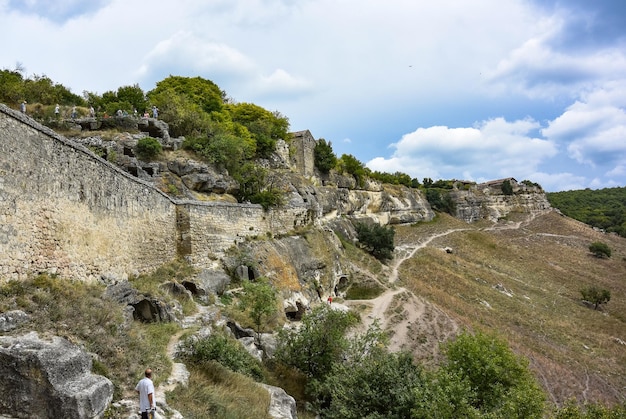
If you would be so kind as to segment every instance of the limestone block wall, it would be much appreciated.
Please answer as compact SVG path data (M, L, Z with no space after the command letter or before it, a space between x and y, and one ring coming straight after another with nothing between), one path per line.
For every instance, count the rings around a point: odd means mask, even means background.
M206 266L232 245L249 237L285 233L299 226L312 223L314 214L309 208L296 206L264 211L260 205L182 201L173 200L150 184L132 176L95 155L82 146L64 138L22 114L0 105L0 281L25 278L30 274L42 272L56 273L66 278L95 279L102 277L125 278L129 274L150 271L177 257L185 257L197 266Z
M78 145L37 124L29 118L0 105L0 280L21 279L32 273L47 272L83 279L98 278L103 275L123 277L130 273L147 270L174 258L177 252L176 204L163 193L127 174Z
M314 148L317 143L309 130L301 131L293 133L293 139L291 142L291 147L293 148L292 155L292 162L295 167L297 172L307 177L315 175L314 156Z
M187 227L182 228L181 234L189 239L181 241L186 248L182 253L186 254L192 263L197 266L207 266L227 249L236 244L254 237L266 237L269 231L274 235L287 233L295 228L312 222L310 211L304 208L287 208L264 211L260 205L248 204L180 202L179 214L181 219L188 219ZM182 232L187 228L189 235Z

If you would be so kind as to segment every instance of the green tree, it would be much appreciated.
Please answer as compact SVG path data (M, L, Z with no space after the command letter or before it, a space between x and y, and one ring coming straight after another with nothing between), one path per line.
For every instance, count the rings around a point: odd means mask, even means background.
M364 246L366 250L379 260L387 260L393 257L395 231L392 227L387 227L376 224L357 223L355 226L359 242Z
M198 106L200 110L208 114L222 111L226 95L216 84L209 80L199 77L194 77L170 76L157 83L155 88L147 93L148 100L162 110L166 108L168 101L168 95L162 93L174 93L177 95L185 96L188 101Z
M257 336L257 341L260 345L260 336L263 327L269 319L278 314L277 290L265 279L261 278L254 282L244 281L243 288L244 292L240 298L240 308L248 313L254 324Z
M590 244L589 249L596 257L601 258L605 257L605 256L609 258L611 257L611 250L607 244L602 242L597 241Z
M0 72L0 102L5 103L10 106L12 104L16 104L22 100L24 100L24 82L21 74L17 71L12 71L5 69Z
M274 187L273 183L270 179L270 172L265 168L251 162L246 162L241 167L239 171L232 175L240 183L240 189L237 195L239 202L243 202L247 201L262 205L265 210L271 207L283 205L284 197L283 192L278 188Z
M256 154L260 157L268 157L275 149L276 141L280 139L286 140L288 136L289 124L288 119L277 112L271 112L259 106L249 103L239 103L225 105L226 110L230 115L233 122L240 124L246 127L255 141L256 145Z
M501 189L504 195L512 195L513 193L513 188L509 180L506 180L502 183L501 188Z
M146 95L145 94L138 84L130 86L125 86L119 87L116 94L118 101L130 104L132 106L126 110L131 113L135 110L142 111L146 109L147 105Z
M282 329L279 333L277 349L275 355L277 360L284 364L295 368L299 370L311 379L323 380L332 370L333 365L342 360L345 349L349 346L349 342L346 338L346 332L352 327L358 323L358 318L354 313L335 310L325 305L319 305L309 313L303 316L300 327L296 329Z
M594 310L597 310L600 304L605 304L609 302L611 297L610 291L606 289L602 289L596 286L590 286L580 290L581 295L583 300L594 304Z
M317 142L314 149L314 163L318 170L322 173L326 174L337 165L337 157L333 151L331 142L324 139L320 138Z
M527 361L515 355L503 341L494 336L481 333L474 335L463 333L445 347L445 352L447 359L443 367L444 371L467 382L473 394L472 405L482 413L490 417L523 418L542 418L545 396L529 370Z
M368 172L364 165L357 158L352 155L343 154L339 160L339 165L342 172L347 173L353 176L356 180L357 186L361 187L363 186Z

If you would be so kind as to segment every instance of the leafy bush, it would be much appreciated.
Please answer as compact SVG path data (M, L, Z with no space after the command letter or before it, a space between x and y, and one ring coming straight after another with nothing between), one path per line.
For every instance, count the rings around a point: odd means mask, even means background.
M339 165L342 172L352 175L355 179L359 187L363 187L368 171L364 165L354 156L350 155L343 154L339 160Z
M413 417L411 413L415 405L414 389L421 386L424 378L421 370L413 364L412 356L407 353L389 354L381 350L376 350L356 363L348 362L335 364L333 371L322 384L314 387L315 395L318 404L321 417L343 419L380 418L400 419Z
M426 198L430 205L433 210L447 213L451 215L455 215L456 209L456 204L449 193L443 193L438 189L434 188L426 189Z
M160 143L157 139L150 137L144 137L139 139L136 148L138 157L144 160L150 161L159 156L162 152L162 147Z
M279 333L277 349L275 355L276 359L286 365L296 368L310 378L317 379L322 379L331 372L333 364L341 360L348 342L345 336L346 331L357 323L358 319L354 313L335 310L325 305L320 305L304 316L299 329L282 329Z
M237 196L239 202L243 202L248 201L252 203L256 203L262 205L265 210L271 207L282 205L284 199L284 195L282 191L274 187L272 182L268 181L268 170L251 162L248 162L243 165L238 173L234 174L234 178L239 182L240 186L239 194Z
M384 260L391 259L393 256L395 230L391 227L387 227L376 224L357 223L355 226L359 242L364 246L366 250L379 260Z
M600 304L605 304L609 302L611 297L611 294L609 290L600 288L595 286L590 286L580 290L583 300L587 301L594 304L594 310L598 308Z
M611 254L611 250L607 244L602 242L593 242L589 247L590 252L592 252L596 257L601 258L606 257L610 258Z
M248 376L258 381L262 381L264 376L260 362L246 351L246 349L237 341L221 333L214 333L205 338L199 339L191 337L182 342L180 353L182 358L186 361L201 367L205 364L212 361L217 362L231 370Z
M492 335L463 333L445 347L445 352L447 360L443 368L448 374L468 383L471 390L471 404L482 413L490 417L523 418L542 418L545 396L529 370L527 361L515 355L503 341Z
M392 174L384 172L375 171L369 174L370 177L381 182L396 185L403 185L408 187L415 188L419 187L419 181L415 178L413 179L407 174L400 172L396 172Z
M327 173L336 166L337 162L337 158L333 151L331 142L324 139L320 138L316 144L314 150L314 164L321 173Z

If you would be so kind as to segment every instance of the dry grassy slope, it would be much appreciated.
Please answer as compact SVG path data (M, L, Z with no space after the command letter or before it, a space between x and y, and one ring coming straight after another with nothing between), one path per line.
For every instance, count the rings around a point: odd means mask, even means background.
M433 234L451 229L467 229L434 240L399 267L399 283L439 308L462 327L495 330L508 340L512 348L529 359L531 367L553 401L558 403L573 397L583 401L623 402L626 397L626 267L626 239L598 232L572 219L551 212L539 216L515 229L491 229L485 224L465 224L442 214L435 222L396 228L396 245L416 243ZM595 311L581 304L579 289L593 284L611 290L611 301L602 310ZM611 259L599 259L589 254L588 245L594 241L606 242L612 250ZM414 340L443 340L446 336L437 336L440 328L433 328L431 334ZM501 226L525 219L526 214L512 214ZM418 343L411 346L418 357L423 357ZM450 255L440 249L450 246L454 251Z

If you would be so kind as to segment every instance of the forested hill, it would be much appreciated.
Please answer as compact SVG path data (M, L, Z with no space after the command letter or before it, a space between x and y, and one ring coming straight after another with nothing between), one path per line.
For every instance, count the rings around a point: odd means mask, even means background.
M551 205L559 210L564 214L594 227L602 229L608 232L614 232L626 238L626 187L616 187L597 190L588 189L548 193L547 197Z

